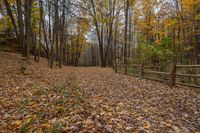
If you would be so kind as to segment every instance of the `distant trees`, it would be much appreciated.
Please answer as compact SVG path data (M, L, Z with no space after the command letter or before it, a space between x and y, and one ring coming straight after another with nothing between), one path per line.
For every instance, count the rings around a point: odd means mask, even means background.
M15 34L21 46L22 56L23 60L29 60L31 53L35 54L35 59L38 63L40 56L46 56L49 62L49 65L52 69L54 65L58 65L61 69L63 64L73 65L78 66L81 56L82 50L85 46L86 42L86 35L89 29L89 24L87 19L84 15L79 12L73 11L72 8L76 8L74 4L77 2L72 3L70 0L61 0L63 1L55 0L51 1L51 0L46 1L42 0L26 0L24 1L20 0L12 1L4 0L1 6L2 13L6 12L11 21L12 25L13 25ZM73 39L71 41L70 39L73 35Z
M168 53L172 51L175 55L176 53L177 63L184 64L199 64L199 39L200 41L199 35L199 31L197 27L195 29L195 25L199 24L198 13L196 12L199 7L200 1L175 0L171 1L151 1L145 0L137 3L144 5L145 6L141 6L135 7L134 5L134 12L139 12L139 14L144 14L144 16L139 15L135 14L136 23L135 24L137 28L137 32L139 44L143 44L150 45L154 47L161 49L163 48L163 43L167 40L171 40L170 43L165 44L165 50L168 49ZM152 62L159 59L154 58L162 58L169 57L166 55L155 54L162 51L155 51L156 48L151 52L154 53L151 58ZM146 53L144 50L140 52ZM170 58L167 59L170 60Z
M79 66L80 64L84 64L85 56L91 56L91 64L95 64L99 62L101 67L114 66L118 63L123 63L125 66L129 63L138 61L142 62L148 59L153 63L158 62L169 57L170 53L175 53L179 64L200 64L200 34L199 30L200 24L200 0L173 0L169 1L165 0L161 1L155 0L87 0L78 1L62 0L15 0L4 0L0 2L0 13L2 17L0 20L0 27L3 23L7 23L7 28L10 22L12 25L12 30L20 44L21 48L22 57L29 61L30 54L35 54L36 60L38 63L41 55L48 59L48 65L52 68L56 65L62 68L62 64L67 65ZM96 36L91 39L88 35ZM161 60L160 55L165 56ZM147 59L146 55L151 55ZM94 50L94 48L98 48L98 50ZM152 48L152 52L148 50Z
M19 41L19 37L16 23L11 9L9 2L7 0L3 0L5 6L7 11L8 16L9 16L14 28L14 31L17 38Z
M91 15L91 20L96 29L96 34L98 39L99 49L100 62L102 67L106 67L108 65L112 66L113 64L113 46L114 42L113 38L114 38L113 32L114 24L117 14L118 16L123 7L122 6L120 1L116 0L90 0L88 1L83 1L84 4L81 7L87 11L88 11L89 15L90 17Z

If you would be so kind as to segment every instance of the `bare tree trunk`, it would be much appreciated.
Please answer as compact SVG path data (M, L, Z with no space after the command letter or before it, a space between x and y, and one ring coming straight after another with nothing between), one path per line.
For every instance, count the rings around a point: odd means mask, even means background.
M44 51L45 50L47 56L48 62L50 57L49 56L49 46L50 42L49 44L47 37L47 32L45 26L44 11L43 5L43 1L42 0L38 1L41 3L39 3L40 7L40 18L42 29L41 28L42 31L40 32L44 34L44 40L46 45L43 47L45 47Z
M41 21L40 19L39 28L39 36L38 47L37 52L38 50L37 54L38 52L37 59L38 64L40 59L41 46L41 42L42 44L41 39Z
M38 53L37 46L37 42L36 37L37 39L37 34L35 34L34 37L35 38L34 41L34 61L37 62L37 51Z
M61 25L60 27L62 28L60 30L61 34L60 39L61 37L60 42L60 50L59 54L60 52L59 59L59 67L62 68L63 60L63 46L65 42L65 32L64 34L65 30L65 14L66 4L66 0L63 0L63 4L62 2L63 8L61 22L62 20Z
M58 41L59 37L59 34L58 36L59 32L59 20L58 7L59 9L58 4L58 0L55 0L54 6L55 4L54 8L55 12L55 16L53 17L55 17L54 28L55 44L56 48L56 55L55 53L56 57L56 62L60 61L59 60L59 39Z
M115 70L117 71L117 62L118 64L117 59L117 51L118 53L117 48L116 44L117 46L117 42L118 30L117 32L118 28L118 24L117 26L118 22L118 17L115 22L115 29L114 42L114 56L113 54L114 57L113 66L115 66Z
M132 37L132 12L130 7L129 10L129 37L128 41L129 39L128 43L129 41L128 48L128 58L131 58L131 51Z
M195 64L200 64L200 34L196 34L195 37L195 43L194 50L195 60ZM200 23L198 20L195 24L194 29L195 27L195 31L199 31L200 30L199 25L200 27Z
M31 34L32 36L31 31L32 33L31 26L31 18L32 4L33 1L31 0L25 0L25 12L26 26L26 49L27 47L26 54L26 59L28 60L30 59L30 55L31 41Z
M104 56L103 43L103 37L102 39L103 35L102 36L103 32L103 25L101 25L101 31L99 25L98 24L96 10L94 2L94 0L91 0L92 8L94 15L93 13L93 18L94 24L96 28L97 38L98 36L99 47L100 59L101 67L105 67L106 65L104 60Z
M106 25L108 30L107 37L107 45L105 53L104 62L105 60L105 66L106 64L106 63L108 52L110 52L108 53L112 54L112 45L111 47L112 43L113 31L113 25L115 14L115 4L116 0L113 1L113 4L112 1L110 0L109 3L110 8L109 6L110 10L109 8L110 11L109 12L110 16L109 14L109 19L110 21L108 22L108 26ZM109 62L110 66L112 63L113 62ZM112 56L112 55L109 55L111 56Z
M125 73L127 73L127 67L128 63L127 58L127 38L128 24L128 16L129 4L129 0L126 0L125 7L125 24L124 39L124 59L125 69Z
M180 57L180 61L182 65L183 63L183 57L181 47L181 40L180 36L181 30L179 26L178 31L178 35L177 36L178 42L178 46Z
M51 69L52 67L53 69L53 65L54 57L53 59L54 53L54 44L52 40L52 34L51 29L52 31L51 26L51 7L50 0L48 0L48 19L49 23L48 21L49 25L48 24L49 32L49 44L51 47L49 51L49 61L48 62L50 63L48 63Z
M17 16L19 28L19 40L21 48L22 57L25 57L26 53L25 50L26 52L25 47L25 39L24 30L24 26L23 19L22 10L21 6L22 6L21 0L16 0L17 6L17 11L18 15Z

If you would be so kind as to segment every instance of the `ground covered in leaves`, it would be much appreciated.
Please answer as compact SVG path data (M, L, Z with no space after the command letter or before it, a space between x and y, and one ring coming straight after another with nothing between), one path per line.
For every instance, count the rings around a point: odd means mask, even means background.
M135 133L141 132L142 133L182 133L199 132L200 128L200 90L195 88L177 87L172 89L166 85L156 82L137 78L116 73L111 69L106 69L94 67L92 68L85 68L63 67L61 70L56 68L52 69L48 68L46 60L42 59L40 63L36 63L32 60L26 75L20 73L20 55L0 52L0 132L38 132L71 132L75 133L80 132L89 132L116 133L120 132Z

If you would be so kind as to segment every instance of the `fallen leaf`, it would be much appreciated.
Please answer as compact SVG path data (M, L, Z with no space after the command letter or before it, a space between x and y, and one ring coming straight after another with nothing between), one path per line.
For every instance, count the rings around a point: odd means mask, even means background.
M18 120L16 122L15 120L15 124L18 128L19 127L22 125L22 122Z
M52 126L49 124L42 124L41 127L47 129L48 129Z

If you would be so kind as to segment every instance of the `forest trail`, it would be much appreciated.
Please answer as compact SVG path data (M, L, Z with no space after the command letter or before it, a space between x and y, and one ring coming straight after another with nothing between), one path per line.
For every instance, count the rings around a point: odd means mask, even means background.
M87 68L80 67L76 68L72 67L63 67L63 69L51 69L47 67L47 63L45 59L41 59L39 64L32 61L30 66L26 75L21 74L19 68L19 63L20 55L0 52L0 132L18 132L19 130L29 132L33 131L42 132L46 131L65 132L124 132L132 132L136 133L140 131L165 133L169 132L186 133L200 131L200 90L195 88L177 87L172 89L168 86L164 84L152 81L137 78L116 73L112 69L108 68L91 67Z

